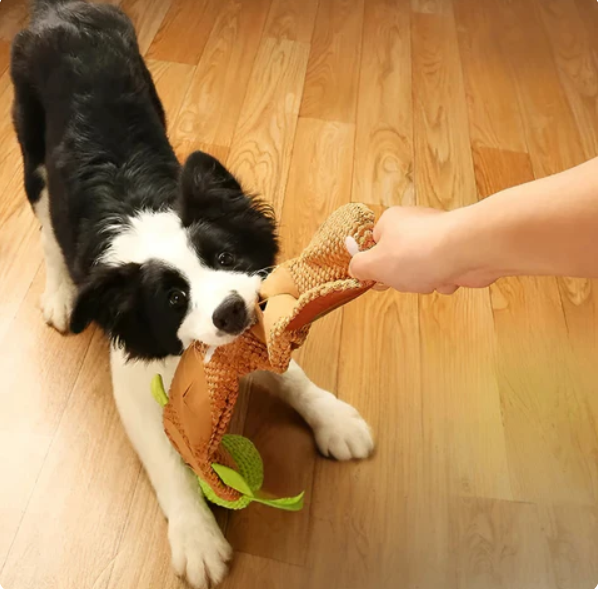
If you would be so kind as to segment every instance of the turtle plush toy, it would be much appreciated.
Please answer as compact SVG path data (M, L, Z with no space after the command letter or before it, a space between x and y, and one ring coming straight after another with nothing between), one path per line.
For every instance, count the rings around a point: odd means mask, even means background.
M339 208L325 221L301 255L278 266L263 282L255 312L255 324L233 342L215 349L198 342L190 346L182 355L167 397L160 375L156 375L152 384L152 393L164 407L163 420L166 434L185 462L198 476L201 488L207 499L216 504L233 509L242 509L254 501L294 512L302 508L303 493L295 497L278 499L270 498L260 491L263 480L263 466L258 452L249 440L241 436L226 434L238 396L240 379L255 371L286 372L293 352L305 342L311 324L319 318L361 295L373 286L373 282L361 282L351 277L348 272L351 254L373 247L374 213L365 205L352 203Z

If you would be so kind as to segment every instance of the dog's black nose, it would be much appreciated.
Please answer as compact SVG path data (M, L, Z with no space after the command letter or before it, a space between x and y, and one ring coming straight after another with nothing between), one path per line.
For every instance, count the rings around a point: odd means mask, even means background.
M218 330L231 335L238 335L247 327L248 321L248 315L246 306L244 300L237 294L232 294L221 303L214 312L212 319L215 326Z

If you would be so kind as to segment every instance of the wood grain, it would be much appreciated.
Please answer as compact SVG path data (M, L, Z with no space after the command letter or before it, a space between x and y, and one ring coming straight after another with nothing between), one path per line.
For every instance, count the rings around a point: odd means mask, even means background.
M269 0L257 0L253 2L251 11L243 10L244 4L238 0L232 0L226 2L221 6L213 28L183 104L173 136L174 144L198 142L229 148L243 103L260 40L259 33L263 27L269 6Z
M231 516L229 528L229 539L238 550L290 564L305 566L307 557L310 509L316 451L312 433L294 411L280 401L269 396L263 389L253 388L243 433L255 442L264 460L266 477L264 488L280 497L306 490L306 508L300 515L275 511L260 506ZM354 127L350 125L300 118L294 143L309 148L294 151L287 190L287 197L281 218L281 230L283 234L281 260L298 255L322 222L338 207L350 201ZM314 326L310 341L297 357L300 364L317 384L333 392L337 390L337 371L330 371L331 354L338 353L341 340L342 312L330 315ZM280 454L280 442L285 439L285 455Z
M170 563L170 551L168 545L164 540L167 533L167 523L156 501L154 492L145 474L141 473L137 480L131 502L127 521L114 559L102 574L98 587L105 589L119 589L125 587L143 587L149 589L186 589L186 583L175 575ZM143 563L143 566L130 566L132 562ZM138 540L144 538L143 543Z
M231 147L228 162L230 167L250 189L264 196L273 206L277 213L281 212L288 173L308 57L308 46L291 41L264 38L256 57L251 77L252 83L245 98Z
M471 142L475 161L479 150L486 148L505 150L522 153L527 152L527 140L524 130L521 110L517 97L517 89L511 66L501 50L499 40L501 32L496 28L492 13L487 4L471 0L453 0L458 36L459 48L463 69L469 117ZM493 165L485 165L489 162L480 162L480 169L491 171Z
M331 0L320 2L314 31L300 116L355 123L356 102L360 62L361 50L364 0Z
M531 589L542 589L556 586L552 565L552 560L542 529L537 509L534 505L483 499L471 498L458 501L456 512L458 520L458 589L509 589L513 587L523 587ZM582 587L582 585L569 585L573 587Z
M59 585L66 587L92 586L101 579L116 554L140 469L139 462L124 433L112 400L106 391L109 374L106 342L98 331L86 357L64 413L52 444L2 572L2 583L27 588ZM78 373L74 366L58 366L60 356L65 364L70 355L62 344L62 353L59 346L47 346L56 356L46 365L54 367L56 375ZM35 553L38 567L23 567L21 563ZM48 398L44 403L56 403L53 389L43 389ZM80 565L65 575L65 566L75 558ZM58 387L59 391L72 390L67 387ZM78 482L83 480L87 483L82 487ZM52 545L52 551L43 549Z
M548 35L548 40L552 49L561 84L566 95L570 108L579 128L583 149L587 158L598 156L598 74L595 68L594 56L587 36L578 32L584 30L579 14L573 2L564 2L556 0L548 0L543 2L537 2L537 6Z
M413 91L414 99L414 148L416 156L415 177L416 185L425 186L426 192L417 203L448 209L473 203L477 200L469 138L467 133L468 119L456 34L453 22L440 16L425 14L412 14Z
M6 41L0 41L0 76L4 74L8 70L10 59L10 44Z
M512 495L494 362L494 328L489 298L487 291L462 291L450 298L436 295L421 298L419 311L420 323L422 379L421 383L422 397L426 403L422 424L422 460L420 464L416 498L407 524L416 530L411 548L420 565L411 573L411 583L416 586L456 586L456 572L451 537L450 515L452 510L451 495L487 496L508 498ZM468 120L455 26L452 19L432 14L413 14L412 19L413 48L415 173L418 204L451 210L477 201L477 194L469 138L467 134ZM466 422L468 427L454 427Z
M268 17L264 32L265 37L283 38L304 43L310 43L312 38L316 14L320 0L273 0Z
M196 67L190 65L175 63L168 61L160 61L148 59L147 65L152 77L166 114L169 136L173 135L174 122L178 117L181 106L190 84Z
M137 34L139 47L142 55L144 55L150 46L164 19L172 0L121 0L120 6L125 13L130 17L135 27Z
M290 589L302 589L307 586L305 582L306 572L303 568L289 565L271 560L244 554L238 554L229 578L221 585L222 589L242 588L247 589L262 589L266 587L284 587Z
M411 7L414 12L425 14L433 14L450 16L451 12L451 0L411 0Z
M219 11L218 2L214 0L173 0L149 48L147 56L152 59L196 65L202 54Z
M596 507L563 505L557 506L543 506L539 508L540 520L550 554L550 558L556 581L555 586L561 589L569 587L586 587L591 588L598 578L598 564L594 555L598 552L598 512Z
M10 42L15 34L25 25L28 17L28 0L6 0L0 7L0 40Z
M422 459L422 440L421 421L422 399L419 393L421 372L418 326L417 297L386 293L368 295L343 309L343 333L340 347L338 397L358 408L375 433L377 448L374 457L368 461L342 464L323 460L317 462L312 503L312 526L309 545L310 586L316 586L326 578L333 589L370 586L384 589L394 587L399 579L405 579L409 571L408 563L414 554L407 549L413 540L414 528L406 537L407 515L415 504L408 494L417 487L415 474ZM385 358L393 358L392 370L385 363Z
M236 553L225 589L279 588L300 589L593 589L598 579L598 362L598 284L587 280L508 278L486 290L461 292L451 297L371 293L316 324L298 359L316 383L356 406L373 426L378 448L371 461L339 464L318 456L311 432L295 413L254 383L244 383L233 430L253 437L266 460L267 486L279 494L307 489L305 511L292 515L253 506L240 513L215 512ZM379 214L389 204L421 204L452 210L509 187L554 173L597 155L598 3L592 0L122 0L122 6L132 15L167 114L171 141L181 161L196 148L214 155L236 172L248 191L260 192L274 205L280 224L283 258L299 252L329 212L350 199L370 203ZM26 0L1 0L0 5L0 372L0 465L3 484L0 488L0 583L7 588L182 589L187 586L171 572L166 522L119 422L110 393L106 343L93 329L79 337L60 337L44 325L37 301L45 283L38 226L23 192L20 155L10 118L13 91L7 69L9 43L28 16Z
M575 132L575 122L560 80L545 30L533 4L529 2L512 2L508 0L500 0L489 5L491 16L504 34L499 36L501 48L514 73L518 99L521 105L527 141L535 176L540 177L553 174L578 164L585 160L580 139Z
M413 126L411 73L411 44L409 11L404 3L399 5L393 0L375 0L365 4L363 45L357 114L353 197L353 201L390 206L398 204L409 205L415 204L413 176Z

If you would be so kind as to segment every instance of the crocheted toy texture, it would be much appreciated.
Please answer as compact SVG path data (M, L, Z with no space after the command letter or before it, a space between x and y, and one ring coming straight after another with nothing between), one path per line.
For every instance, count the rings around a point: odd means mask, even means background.
M263 480L263 466L258 452L250 441L240 436L226 435L238 396L240 379L255 371L264 370L282 374L288 368L292 352L303 344L314 321L363 294L373 286L373 282L361 282L349 276L350 250L364 250L373 246L374 213L365 205L352 203L339 208L325 221L301 255L278 266L263 283L255 310L255 324L230 344L212 349L199 342L192 345L182 354L167 397L158 375L152 384L152 393L164 407L163 420L166 434L185 462L198 476L204 495L213 502L234 509L240 509L255 501L288 510L299 510L303 503L303 493L295 497L279 499L268 497L260 491Z

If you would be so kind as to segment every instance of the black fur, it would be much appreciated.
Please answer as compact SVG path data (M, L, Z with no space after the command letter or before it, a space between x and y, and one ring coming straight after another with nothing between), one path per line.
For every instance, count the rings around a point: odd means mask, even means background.
M180 167L165 132L165 114L149 72L141 56L132 24L124 13L111 5L93 5L80 0L37 0L32 3L31 25L17 35L12 45L11 73L15 89L13 119L23 155L26 193L33 206L39 199L45 184L37 169L46 166L52 224L70 273L81 292L72 317L72 331L78 332L95 319L114 340L121 342L132 357L157 358L180 351L180 342L173 340L173 314L164 307L162 285L175 279L156 263L110 268L96 264L115 233L141 210L176 210L189 231L196 251L205 263L217 269L224 259L242 272L256 272L273 265L278 250L272 213L258 200L246 195L235 178L213 157L197 151ZM156 314L153 325L149 320L151 307Z

